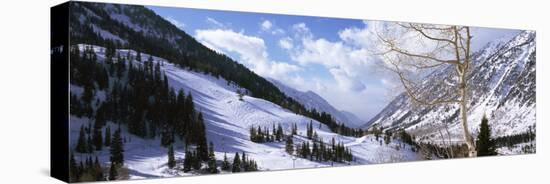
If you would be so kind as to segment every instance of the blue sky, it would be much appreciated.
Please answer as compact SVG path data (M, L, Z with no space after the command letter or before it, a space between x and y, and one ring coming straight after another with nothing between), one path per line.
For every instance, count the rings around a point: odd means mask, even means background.
M221 11L149 6L149 8L195 38L208 47L225 54L246 66L261 76L273 78L302 91L312 91L320 95L337 109L348 111L365 121L378 113L399 91L395 90L396 82L385 72L377 70L376 64L367 56L368 44L364 41L356 41L362 39L372 22L360 20L299 16ZM509 38L518 32L515 30L476 28L474 36L474 51L490 41L500 37Z

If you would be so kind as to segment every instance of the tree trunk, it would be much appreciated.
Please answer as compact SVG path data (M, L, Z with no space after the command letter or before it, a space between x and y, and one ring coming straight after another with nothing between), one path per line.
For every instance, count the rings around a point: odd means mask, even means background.
M467 119L467 90L466 83L465 79L466 71L464 71L464 67L463 66L459 76L460 80L460 90L461 100L460 101L461 119L464 136L464 139L467 145L468 149L468 156L471 157L476 157L477 155L475 144L471 135L469 131Z

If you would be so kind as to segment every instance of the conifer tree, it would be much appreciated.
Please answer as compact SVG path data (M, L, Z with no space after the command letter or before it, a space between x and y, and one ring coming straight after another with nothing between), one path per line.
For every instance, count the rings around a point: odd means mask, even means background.
M284 135L282 127L279 123L277 129L276 133L276 137L277 141L282 141Z
M209 147L208 164L208 169L210 173L218 173L216 161L214 150L213 146L214 147L212 142L210 142Z
M103 172L97 156L96 155L93 169L93 171L95 178L96 181L103 181L104 179Z
M188 172L191 171L192 165L192 155L190 151L186 151L185 153L184 162L184 166L183 170L184 172Z
M257 133L256 129L253 127L251 127L249 132L250 134L250 140L253 142L258 142L257 137L258 136Z
M173 145L170 145L168 149L168 163L167 163L169 168L173 168L175 165L176 164L175 159Z
M198 134L197 141L197 155L199 160L204 161L208 161L208 149L206 137L205 133L205 129L203 119L202 113L199 113L198 115L197 130Z
M223 160L221 169L225 171L229 171L231 169L231 165L228 160L225 152L224 155L224 160Z
M104 145L108 147L109 145L110 147L111 141L111 135L110 128L108 125L105 130L104 141Z
M140 62L142 61L141 54L141 53L142 52L138 51L136 56L136 60Z
M243 167L242 171L246 172L251 170L251 161L246 157L242 157L244 158L241 161L242 169ZM243 151L243 156L244 156L244 152Z
M85 149L87 149L87 153L92 153L94 150L93 146L94 144L90 135L88 135L87 138L86 144L87 148Z
M490 137L491 136L491 132L490 127L488 123L488 119L484 116L483 115L482 121L480 125L479 132L477 139L476 145L477 151L477 156L485 156L496 155L495 147L495 143L494 142Z
M235 155L232 166L232 171L233 173L240 172L241 172L241 164L240 157L237 151L235 154Z
M311 120L309 124L308 123L306 135L308 139L312 139L313 135L313 125Z
M101 150L103 145L103 140L102 136L101 128L97 127L97 124L94 128L93 135L93 141L95 149L96 150Z
M123 144L121 136L121 132L120 128L114 132L112 139L110 153L112 154L111 155L110 159L112 163L123 165L124 161L124 157L123 153L124 151Z
M197 170L201 169L202 165L201 159L198 157L198 153L195 151L194 151L191 158L193 159L191 159L192 161L192 165L193 169Z
M86 153L88 152L87 147L87 142L85 134L84 128L82 125L80 129L78 141L76 147L76 151L80 153Z
M109 172L109 178L107 178L111 181L116 180L118 176L117 167L115 163L111 162L111 164Z
M288 136L286 140L286 143L285 150L288 154L292 155L294 152L294 146L293 139L292 135L290 136Z

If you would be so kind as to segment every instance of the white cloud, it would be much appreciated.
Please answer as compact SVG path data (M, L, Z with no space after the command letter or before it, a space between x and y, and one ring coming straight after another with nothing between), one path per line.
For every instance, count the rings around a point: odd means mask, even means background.
M222 23L213 18L209 17L207 17L206 22L210 24L215 27L222 28L226 28L226 26Z
M344 70L337 68L332 68L328 70L330 71L330 72L334 77L336 81L337 81L339 85L345 89L349 89L352 91L361 91L365 89L365 86L361 81L352 79Z
M261 24L261 29L264 31L268 31L272 28L273 24L268 20L264 20Z
M372 64L368 60L369 56L366 50L353 48L342 42L332 42L322 38L318 39L314 39L311 33L307 33L309 29L303 24L298 24L295 26L302 36L300 44L289 53L292 60L297 62L304 67L312 64L324 66L329 72L340 88L353 92L353 91L358 92L364 90L365 86L362 81L369 68Z
M273 35L277 35L284 34L285 32L283 29L279 28L272 22L268 20L265 20L260 23L260 29L262 32L266 32L271 34Z
M373 116L381 110L399 91L391 88L393 78L384 70L380 70L379 64L377 58L373 57L367 46L371 45L364 39L369 37L367 27L363 28L348 28L338 32L340 40L332 41L322 38L316 38L309 28L305 23L297 23L292 26L293 34L293 49L287 50L292 60L298 63L304 68L309 68L314 65L323 67L329 72L330 79L322 76L305 79L303 83L305 90L311 90L321 95L337 108L343 110L349 111L363 119L367 119ZM282 46L281 39L278 44Z
M294 24L292 27L294 30L300 33L300 32L303 33L309 33L310 31L308 27L307 27L305 23L301 22L301 23Z
M275 29L271 32L273 35L285 34L285 31L283 29L279 28Z
M340 39L344 41L344 42L354 46L361 47L370 47L371 45L372 31L371 29L365 28L363 29L355 27L351 27L353 28L347 28L338 32L340 33L338 33Z
M208 29L206 30L196 30L196 39L205 45L218 51L231 53L235 53L239 55L239 61L246 65L258 74L267 77L275 78L281 80L289 80L293 77L292 73L302 69L298 66L287 63L275 61L269 59L266 46L265 45L264 40L258 37L246 35L242 32L238 33L232 30L226 29Z
M293 42L292 38L288 37L286 37L279 40L279 46L284 49L288 50L293 48Z

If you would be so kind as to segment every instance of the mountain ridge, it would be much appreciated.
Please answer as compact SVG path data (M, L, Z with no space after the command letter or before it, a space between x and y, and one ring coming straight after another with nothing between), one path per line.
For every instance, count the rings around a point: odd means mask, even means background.
M360 126L364 122L353 114L349 112L342 110L337 109L322 97L313 91L309 91L303 92L286 85L279 81L275 79L271 78L266 79L271 82L289 97L293 98L302 104L308 109L311 110L315 109L316 111L325 112L331 114L336 121L352 128L356 128Z
M509 40L501 40L489 43L482 49L472 55L473 70L468 73L468 85L470 94L468 116L469 129L475 134L481 118L485 114L489 117L489 121L496 135L510 135L524 132L535 123L535 43L535 33L530 31L524 31ZM370 128L374 126L382 127L389 129L404 128L423 137L433 135L447 123L455 141L460 141L461 132L458 117L459 109L457 105L443 105L431 107L422 106L414 107L406 95L402 93L395 98L379 113L369 121L370 125L361 128ZM449 73L453 70L451 65L427 76L423 81L422 89L430 91L434 94L446 94L439 83L438 79L453 81ZM433 123L427 122L428 120L437 122Z

